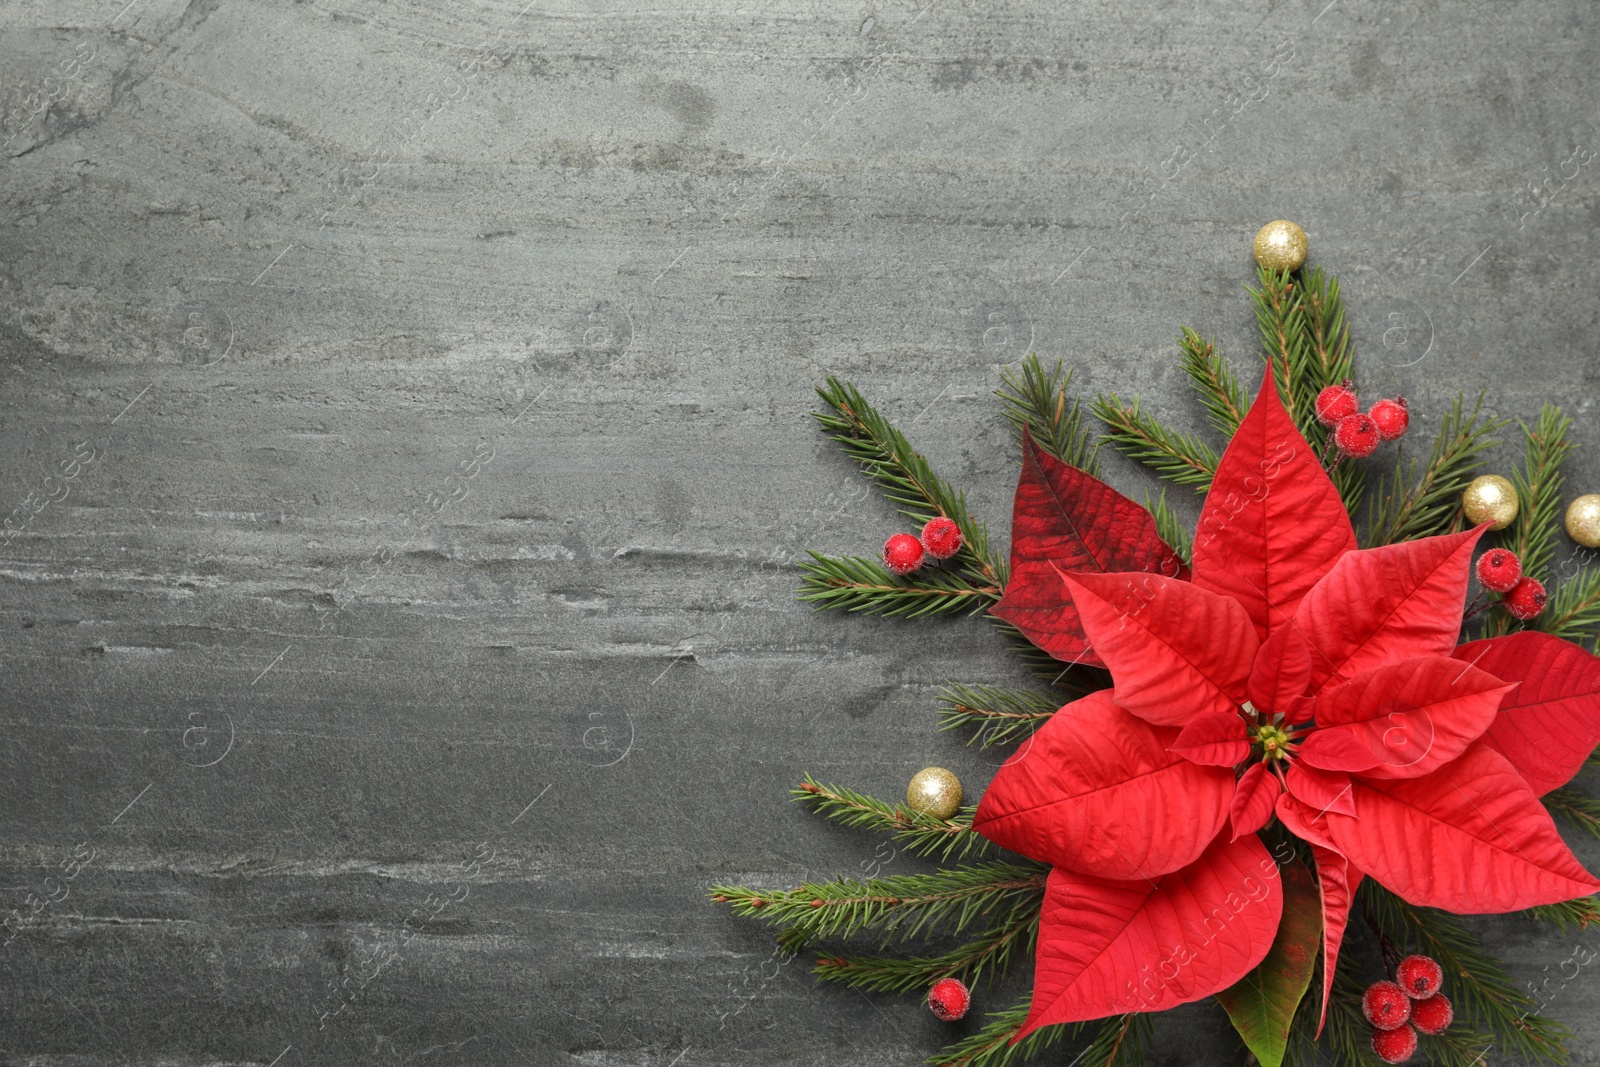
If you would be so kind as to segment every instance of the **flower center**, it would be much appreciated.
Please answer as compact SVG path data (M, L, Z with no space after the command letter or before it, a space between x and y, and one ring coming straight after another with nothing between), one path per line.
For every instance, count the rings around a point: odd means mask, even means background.
M1251 731L1252 742L1261 746L1264 761L1271 761L1287 759L1290 753L1292 734L1280 726L1268 723L1257 726Z

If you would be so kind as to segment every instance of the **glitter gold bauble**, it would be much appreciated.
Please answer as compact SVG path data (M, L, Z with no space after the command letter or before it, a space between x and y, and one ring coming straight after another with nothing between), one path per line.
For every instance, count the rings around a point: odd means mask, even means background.
M1498 475L1482 475L1472 481L1462 494L1462 506L1467 517L1474 525L1489 521L1493 530L1502 530L1514 522L1519 510L1518 492L1510 481Z
M907 805L914 810L924 813L941 820L948 820L959 811L963 797L962 785L956 775L947 769L935 766L924 768L911 778L907 791Z
M1308 252L1308 240L1305 232L1299 225L1287 220L1275 220L1262 227L1255 237L1253 248L1255 258L1261 266L1271 270L1297 270L1305 263Z
M1565 529L1569 536L1579 544L1591 549L1600 549L1600 494L1585 494L1572 501L1565 514Z

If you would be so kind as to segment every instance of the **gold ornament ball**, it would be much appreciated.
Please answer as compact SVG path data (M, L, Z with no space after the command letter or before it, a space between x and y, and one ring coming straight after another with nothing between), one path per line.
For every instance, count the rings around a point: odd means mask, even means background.
M1261 266L1271 270L1297 270L1305 263L1308 252L1308 240L1305 232L1299 225L1287 220L1275 220L1262 227L1255 237L1253 248L1255 258Z
M1574 499L1565 513L1565 528L1569 536L1580 545L1592 549L1600 549L1600 494L1585 494Z
M1519 510L1519 502L1517 492L1513 484L1505 478L1497 475L1483 475L1474 479L1463 493L1462 502L1465 514L1474 525L1489 521L1492 530L1502 530L1514 522Z
M907 791L907 805L913 809L941 820L948 820L959 811L963 797L962 785L956 775L947 769L935 766L924 768L911 778Z

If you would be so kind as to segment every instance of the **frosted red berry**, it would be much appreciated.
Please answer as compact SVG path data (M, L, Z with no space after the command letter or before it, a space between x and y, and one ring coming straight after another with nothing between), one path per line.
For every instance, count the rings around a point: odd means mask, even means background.
M1411 1001L1397 983L1385 980L1374 983L1365 992L1362 1002L1363 1013L1372 1025L1381 1030L1390 1030L1402 1026L1409 1020L1411 1012Z
M967 988L960 980L953 978L945 978L935 983L929 991L928 1000L929 1007L933 1014L942 1021L951 1022L959 1020L966 1014L970 1005L970 994Z
M924 526L921 537L921 541L928 554L938 560L948 559L956 554L962 546L963 536L958 524L949 518L940 516L931 520Z
M1413 1006L1412 1025L1423 1034L1434 1036L1444 1033L1453 1022L1453 1007L1447 997L1442 994L1436 994L1428 999L1417 1001Z
M903 576L911 573L920 568L924 560L924 549L922 543L915 537L909 534L902 533L891 536L885 543L883 549L883 559L886 566L894 575Z
M1480 584L1487 590L1498 593L1506 593L1516 586L1522 575L1520 558L1514 553L1505 549L1495 548L1480 557L1476 565L1476 571Z
M1314 408L1318 421L1330 428L1336 427L1343 419L1359 412L1359 403L1355 392L1351 389L1352 381L1346 378L1342 384L1329 386L1320 391L1316 399Z
M1362 458L1370 455L1376 450L1382 439L1378 427L1370 416L1357 412L1341 420L1337 425L1334 432L1336 444L1340 452L1354 458Z
M1529 577L1522 577L1502 599L1502 603L1513 616L1524 621L1537 617L1544 609L1547 599L1547 593L1542 583Z
M1402 396L1391 399L1379 399L1369 410L1368 414L1375 424L1383 441L1390 441L1400 438L1406 433L1409 423L1409 414L1406 400Z
M1396 982L1409 998L1421 1000L1435 996L1442 987L1443 974L1441 966L1436 960L1425 955L1415 954L1403 958L1396 969Z
M1407 1025L1391 1030L1375 1030L1371 1039L1373 1051L1384 1062L1394 1064L1407 1062L1417 1049L1418 1041L1416 1031Z

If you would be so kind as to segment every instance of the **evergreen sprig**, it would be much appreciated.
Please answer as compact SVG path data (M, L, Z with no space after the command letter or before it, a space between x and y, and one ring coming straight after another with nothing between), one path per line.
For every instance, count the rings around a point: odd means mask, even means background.
M1306 405L1300 398L1305 391L1307 343L1301 302L1295 290L1295 273L1258 267L1256 288L1247 288L1255 304L1256 316L1265 359L1272 365L1281 399L1308 440L1317 426L1313 409L1315 392L1312 393L1312 405Z
M1214 343L1205 339L1188 327L1183 327L1179 340L1181 365L1190 378L1213 426L1226 438L1231 438L1243 420L1249 408L1248 398L1227 361L1215 352Z
M1574 447L1566 435L1572 423L1556 405L1545 404L1533 426L1520 423L1526 442L1524 464L1511 472L1511 480L1517 491L1519 506L1517 517L1503 536L1505 544L1519 556L1524 575L1549 581L1547 569L1553 558L1559 522L1557 516L1563 482L1561 464ZM1507 634L1523 628L1523 624L1497 603L1486 620L1485 631L1491 636Z
M1398 452L1393 472L1380 480L1372 507L1364 546L1376 547L1448 532L1460 525L1460 496L1482 466L1481 454L1499 443L1495 436L1512 420L1486 415L1482 411L1485 394L1481 391L1469 415L1464 409L1464 398L1459 394L1436 435L1426 464L1419 477L1415 459L1408 465L1402 444Z
M893 804L846 788L820 783L807 774L802 784L790 791L793 798L808 805L812 810L845 826L891 832L908 851L918 855L937 856L942 862L982 854L992 847L988 840L971 829L976 805L964 806L951 820L940 820L902 804Z
M986 528L970 514L964 493L956 491L934 473L924 457L912 448L905 437L850 384L831 376L816 392L830 410L814 412L813 417L851 458L858 462L900 512L920 525L939 515L955 521L963 534L963 544L954 561L976 587L1004 588L1007 576L1005 563L991 554Z
M761 919L789 934L789 944L803 944L819 939L846 939L867 931L875 931L881 944L893 938L907 939L958 934L997 915L1007 915L1021 903L1041 901L1045 882L1045 869L1037 865L1024 866L1003 862L940 869L934 873L863 879L842 877L828 882L808 882L787 891L724 885L711 887L712 900L730 905L737 914Z
M1337 279L1317 267L1301 275L1300 301L1302 326L1305 338L1304 373L1314 388L1307 388L1312 402L1311 417L1315 416L1314 403L1316 394L1328 386L1338 384L1351 377L1353 361L1349 343L1349 330Z
M1152 515L1159 535L1186 565L1191 562L1193 553L1193 532L1188 529L1166 502L1166 491L1164 487L1159 495L1153 502L1147 492L1145 496L1145 507Z
M1554 584L1545 609L1532 623L1541 631L1582 643L1592 651L1596 647L1597 630L1600 626L1600 567L1584 567L1573 577Z
M940 732L962 728L973 728L969 744L977 743L981 749L1012 742L1030 735L1061 707L1062 702L1058 696L1033 690L1021 690L947 683L940 694L941 713L939 728Z
M1600 800L1568 787L1560 787L1551 791L1540 799L1553 816L1600 839Z
M1546 403L1533 427L1521 424L1527 442L1523 469L1512 471L1512 480L1517 489L1520 507L1511 529L1510 543L1522 562L1523 573L1539 578L1545 578L1553 558L1557 533L1560 528L1559 515L1563 480L1561 465L1574 446L1567 435L1573 421L1558 406Z
M999 1012L988 1013L989 1022L977 1032L948 1047L928 1061L932 1067L1007 1067L1048 1049L1069 1035L1076 1037L1087 1027L1094 1027L1094 1035L1086 1048L1070 1061L1073 1067L1137 1067L1145 1062L1151 1032L1150 1015L1132 1013L1087 1023L1041 1027L1013 1045L1011 1040L1024 1024L1030 1012L1030 999L1025 999L1016 1006Z
M1052 370L1046 371L1037 355L1030 353L1022 362L1020 372L1004 369L999 373L1005 387L995 391L1005 416L1015 428L1019 438L1025 426L1040 448L1062 462L1081 469L1094 476L1099 477L1098 444L1090 427L1086 425L1078 398L1068 402L1067 391L1072 379L1072 370L1064 370L1063 361L1058 358Z
M1536 906L1524 912L1533 919L1556 924L1563 933L1571 926L1583 931L1600 921L1600 899L1592 896L1578 898L1553 904Z
M1099 395L1093 405L1094 414L1107 426L1106 438L1123 454L1147 466L1161 477L1178 484L1191 486L1201 493L1207 492L1214 478L1219 460L1217 452L1196 436L1175 431L1142 411L1139 398L1127 404L1115 393Z
M971 986L986 978L992 981L1003 975L1018 950L1030 955L1035 947L1043 895L1039 894L1009 900L987 927L963 945L940 955L904 958L851 955L825 955L818 957L813 973L820 979L870 991L905 993L925 993L936 981L955 976Z
M832 557L808 550L811 560L799 562L803 576L799 599L815 606L818 610L831 609L893 617L916 618L935 615L977 613L999 600L1002 590L994 585L973 586L969 579L970 568L958 572L927 566L908 579L897 578L879 560L865 557Z
M1562 1043L1568 1035L1567 1027L1537 1014L1538 1005L1458 921L1447 912L1411 905L1372 880L1364 880L1358 893L1368 916L1395 944L1432 956L1442 965L1459 1019L1471 1019L1485 1027L1501 1050L1531 1062L1562 1063L1566 1059Z

